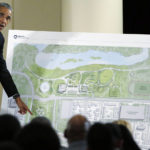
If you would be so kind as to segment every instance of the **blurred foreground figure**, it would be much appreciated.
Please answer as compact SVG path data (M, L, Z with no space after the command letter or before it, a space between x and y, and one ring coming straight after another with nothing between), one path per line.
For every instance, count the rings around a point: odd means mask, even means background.
M105 126L107 127L111 134L112 140L112 145L114 150L122 150L124 141L122 133L120 128L118 124L110 123L106 123Z
M123 125L126 126L131 133L132 133L132 126L131 125L128 121L120 119L118 120L116 120L112 122L119 125Z
M13 140L14 137L21 128L20 122L19 121L15 116L8 114L2 114L4 115L0 115L0 142L2 141L6 141L11 140L9 141Z
M86 117L81 115L77 115L73 116L69 121L68 120L67 127L64 132L64 136L65 136L68 142L69 148L68 146L67 150L85 150L87 149L86 138L87 133L90 126L90 124Z
M30 123L39 123L51 126L50 120L44 116L36 116L38 117L33 118Z
M60 148L60 143L59 138L55 130L48 124L37 122L33 122L26 125L22 128L18 134L15 139L15 141L22 149L23 150L59 150Z
M113 146L112 135L112 134L109 129L105 124L101 123L97 122L99 123L95 123L90 127L87 137L87 150L115 150Z
M140 150L140 148L134 139L131 133L126 126L122 125L119 125L120 128L122 133L124 142L123 141L123 146L122 150Z
M21 150L21 148L15 143L11 141L6 141L4 142L0 142L0 150Z

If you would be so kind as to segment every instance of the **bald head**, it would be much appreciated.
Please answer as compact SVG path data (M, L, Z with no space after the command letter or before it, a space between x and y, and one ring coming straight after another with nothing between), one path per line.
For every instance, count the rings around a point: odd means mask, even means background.
M84 140L88 129L90 125L90 124L86 117L81 115L76 115L72 117L68 122L67 127L65 131L65 136L67 139L69 143L73 141Z

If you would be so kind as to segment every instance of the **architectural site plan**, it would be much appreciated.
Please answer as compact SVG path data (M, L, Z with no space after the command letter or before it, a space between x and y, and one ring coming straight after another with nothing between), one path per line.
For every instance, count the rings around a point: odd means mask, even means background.
M63 132L69 118L76 114L80 114L84 115L92 122L98 121L103 122L111 122L115 120L122 119L126 120L131 123L134 137L139 146L144 150L148 150L150 147L150 69L150 36L146 35L134 35L112 34L84 33L55 32L37 31L32 31L10 30L9 35L7 51L7 64L23 100L29 107L33 114L32 117L30 114L22 115L18 113L18 108L13 98L7 98L5 92L3 92L2 106L1 107L2 112L7 112L17 116L22 124L26 124L33 118L37 116L45 116L50 119L51 123L57 131L64 144L65 140L63 137Z

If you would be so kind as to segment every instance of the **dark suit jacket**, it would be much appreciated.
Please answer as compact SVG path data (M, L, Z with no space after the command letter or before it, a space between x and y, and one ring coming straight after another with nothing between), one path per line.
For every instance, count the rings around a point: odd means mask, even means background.
M14 82L12 78L10 73L7 68L6 63L3 57L3 50L4 42L4 38L1 32L0 33L0 81L8 97L10 97L16 94L20 95L19 94L18 91Z

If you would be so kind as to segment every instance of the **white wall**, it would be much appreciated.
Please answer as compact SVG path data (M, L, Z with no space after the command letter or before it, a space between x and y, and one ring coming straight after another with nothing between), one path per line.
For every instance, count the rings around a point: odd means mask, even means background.
M29 30L34 30L51 31L60 31L60 0L14 0L14 29Z
M121 33L123 32L122 23L122 16L123 18L122 11L122 0L62 0L62 8L61 17L62 21L61 28L62 31L85 32L93 32L112 33Z

